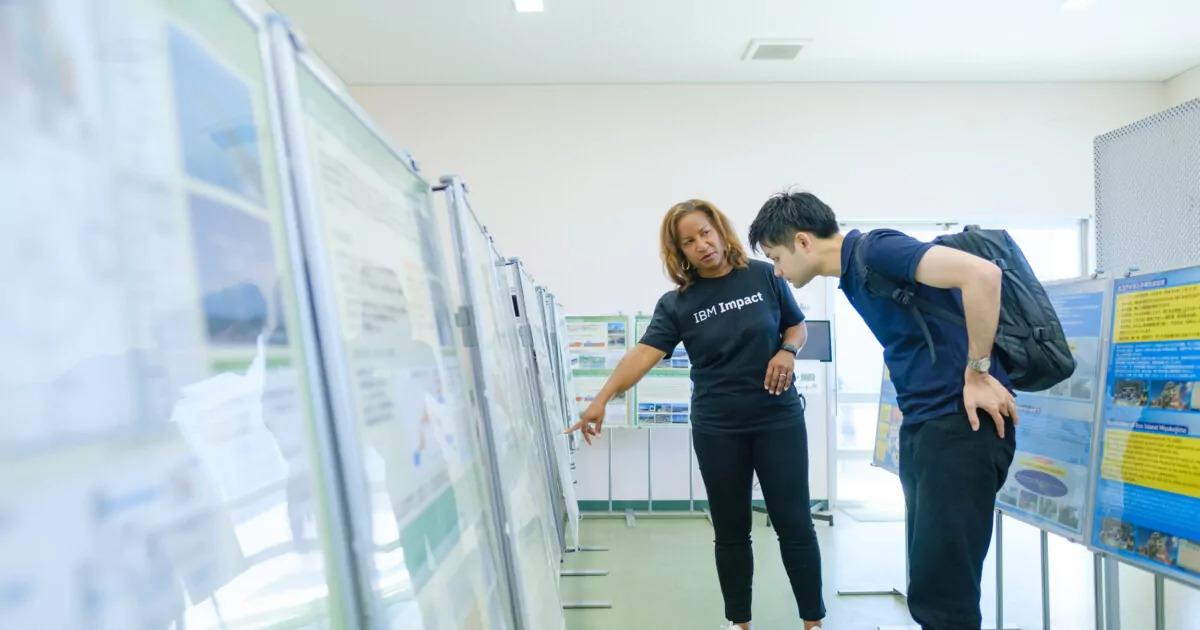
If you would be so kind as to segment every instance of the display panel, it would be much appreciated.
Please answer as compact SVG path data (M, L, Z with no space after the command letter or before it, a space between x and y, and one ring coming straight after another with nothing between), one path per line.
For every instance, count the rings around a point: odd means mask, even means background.
M299 110L304 136L295 157L306 161L310 202L308 260L330 283L313 297L332 303L321 329L339 340L325 352L328 373L344 375L345 382L333 384L349 393L351 417L338 417L345 435L357 442L342 452L349 480L364 484L365 505L355 506L356 550L367 565L374 602L388 626L408 628L507 627L511 620L497 533L473 410L466 392L446 279L452 277L439 250L429 186L411 170L409 161L384 143L311 61L301 56L295 65Z
M896 390L891 380L888 368L884 365L880 391L880 399L877 424L875 447L873 451L872 465L899 475L899 443L900 431L903 424L903 415L898 404Z
M0 267L7 295L0 316L6 360L0 368L0 458L0 625L7 628L340 627L348 601L339 596L335 556L341 541L330 539L328 481L316 441L324 411L310 385L311 339L299 322L301 305L288 240L259 27L231 4L117 0L92 3L56 1L0 3L0 94Z
M614 369L624 354L628 346L628 319L622 315L602 315L598 316L567 316L567 332L572 369Z
M1096 478L1093 502L1094 512L1089 543L1095 548L1143 568L1195 585L1200 584L1200 267L1125 278L1115 281L1110 345L1099 444L1092 463Z
M564 623L558 581L559 567L553 511L545 479L545 466L539 455L540 425L529 407L517 329L509 283L502 273L505 262L494 249L488 237L472 217L467 216L466 254L472 265L471 273L475 281L471 298L480 353L484 364L483 396L488 406L496 441L497 457L505 503L511 520L520 591L526 612L526 628L562 628Z
M656 368L667 368L690 369L691 365L690 360L684 345L681 343L676 345L671 355L665 357L657 364ZM635 318L635 335L633 339L633 343L637 343L645 333L649 326L652 317L648 315L637 315Z
M997 495L997 507L1009 515L1077 542L1083 541L1087 514L1087 501L1090 484L1090 467L1096 408L1100 396L1102 354L1108 338L1105 326L1110 283L1101 279L1046 285L1046 291L1059 317L1076 363L1074 375L1049 390L1033 393L1019 392L1017 396L1020 422L1017 426L1016 451L1007 482Z

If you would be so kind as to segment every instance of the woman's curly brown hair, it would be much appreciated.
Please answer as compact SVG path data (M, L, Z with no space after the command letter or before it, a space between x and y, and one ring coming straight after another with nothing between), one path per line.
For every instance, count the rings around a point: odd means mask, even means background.
M747 268L749 259L740 241L726 216L710 202L697 199L692 199L672 206L667 212L662 222L660 233L661 256L666 274L677 286L680 292L684 291L699 278L697 270L689 264L678 242L678 222L689 213L698 211L705 214L724 242L726 260L735 268Z

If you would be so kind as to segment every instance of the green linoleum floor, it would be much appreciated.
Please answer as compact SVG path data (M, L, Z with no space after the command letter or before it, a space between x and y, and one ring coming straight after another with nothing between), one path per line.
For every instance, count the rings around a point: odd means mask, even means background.
M615 606L610 610L567 610L567 630L660 629L718 629L723 621L723 608L713 559L711 526L703 517L683 519L638 518L634 528L628 528L624 519L584 519L581 531L584 545L609 546L610 551L569 554L564 568L607 568L611 573L604 577L563 577L563 600L609 600ZM835 529L819 521L816 526L823 553L824 592L828 613L826 630L868 630L880 625L912 623L901 600L888 597L840 598L835 595L838 587L881 586L903 575L903 555L893 545L902 538L901 523L857 523L840 515ZM765 517L757 514L753 534L755 556L754 629L770 630L802 627L780 557L774 531L765 526ZM830 558L859 558L853 568L837 566Z

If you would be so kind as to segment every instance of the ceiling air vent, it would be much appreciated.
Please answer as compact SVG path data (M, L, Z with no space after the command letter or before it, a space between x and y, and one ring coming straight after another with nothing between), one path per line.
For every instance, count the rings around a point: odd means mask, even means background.
M753 39L750 43L742 60L765 60L788 61L794 60L810 41L802 39L788 40Z

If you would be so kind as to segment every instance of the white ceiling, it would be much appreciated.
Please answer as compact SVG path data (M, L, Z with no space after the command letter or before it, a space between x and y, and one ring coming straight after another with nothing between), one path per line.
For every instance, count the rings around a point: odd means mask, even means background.
M268 0L277 10L289 16L314 50L349 84L502 84L857 81L1164 81L1200 63L1200 0L1100 0L1084 11L1063 11L1058 0L545 0L545 13L517 14L508 0ZM795 61L741 61L752 38L803 38L813 40Z

